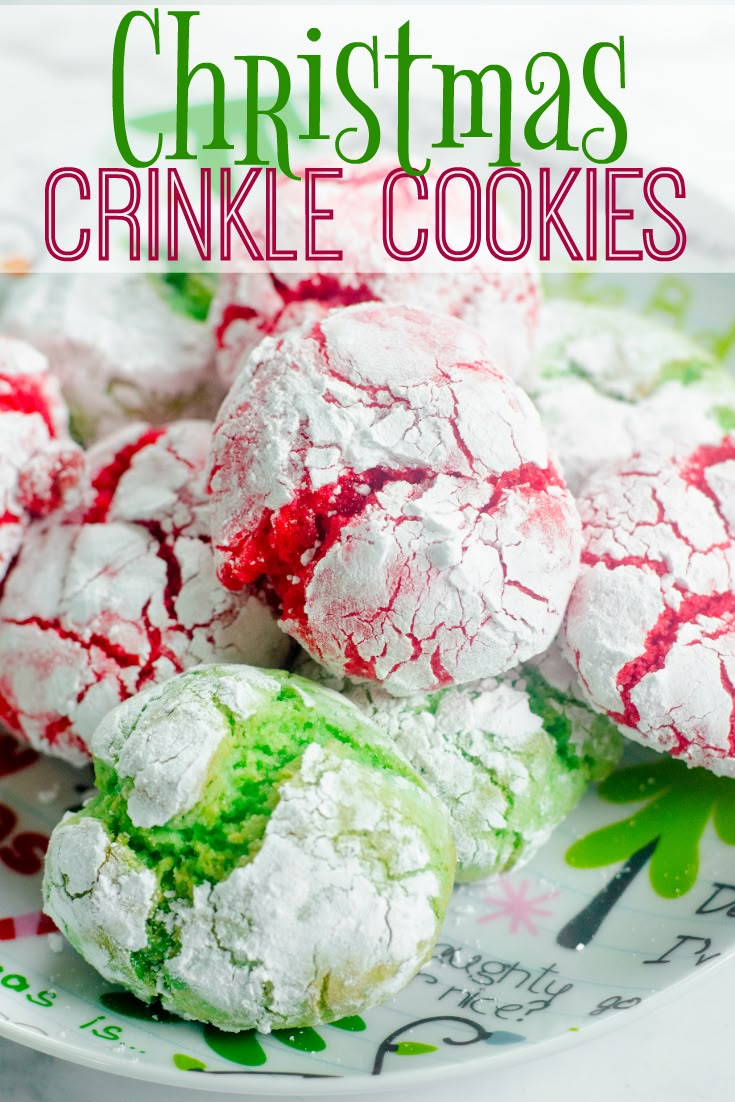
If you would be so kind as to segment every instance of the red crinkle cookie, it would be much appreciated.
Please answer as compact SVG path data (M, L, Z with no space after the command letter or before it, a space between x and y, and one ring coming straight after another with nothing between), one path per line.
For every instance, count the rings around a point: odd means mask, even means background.
M304 192L301 184L280 176L276 190L278 247L298 250L299 262L254 264L248 256L244 272L223 272L210 314L218 345L217 366L222 381L230 387L247 356L264 336L278 336L290 329L307 327L331 309L373 301L405 304L458 318L479 329L489 342L495 363L514 378L522 380L528 368L538 321L541 288L533 266L520 262L510 265L495 261L486 250L458 265L450 272L397 263L392 268L382 240L383 222L382 185L393 164L347 168L343 179L319 179L316 186L317 206L333 211L333 217L315 222L315 241L320 251L342 250L342 261L304 261ZM395 229L405 248L416 240L417 228L433 221L436 174L430 172L427 200L418 200L414 181L402 179L392 191ZM517 239L517 233L501 219L500 238ZM467 225L458 227L452 240L467 240ZM264 230L253 230L255 240L264 254Z
M253 596L229 594L216 580L210 537L210 506L204 488L204 468L212 431L210 423L185 421L161 429L136 424L93 447L89 453L90 480L79 506L29 527L20 555L7 576L0 601L0 723L36 747L77 763L87 759L87 742L106 712L138 691L200 663L218 661L277 666L285 659L289 643L267 608Z
M564 644L590 704L609 715L633 739L722 775L735 776L735 440L726 437L722 442L672 457L658 450L636 455L608 475L591 480L579 502L584 540L581 571L565 617Z
M24 342L0 337L0 583L21 545L25 531L32 518L47 515L69 500L81 478L84 467L83 452L70 440L67 429L68 413L56 381L49 373L46 358Z
M233 591L252 584L278 609L283 627L332 672L383 682L396 695L492 676L545 649L559 626L579 565L579 521L573 501L549 455L538 416L525 393L491 364L486 345L476 332L454 320L401 306L370 304L334 311L306 333L263 342L220 410L212 443L210 486L214 501L213 532L219 577Z

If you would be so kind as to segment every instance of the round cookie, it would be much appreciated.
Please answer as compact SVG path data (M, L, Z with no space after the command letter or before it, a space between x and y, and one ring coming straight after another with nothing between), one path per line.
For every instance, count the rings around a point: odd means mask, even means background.
M716 364L710 354L681 333L626 311L557 300L545 303L541 310L536 368L527 388L537 407L570 489L578 494L587 478L598 469L616 464L658 440L670 447L691 447L701 443L715 443L735 425L735 380L726 369Z
M601 781L612 769L622 753L622 738L612 723L583 704L574 685L574 674L554 644L544 656L497 678L398 699L372 683L350 684L343 678L334 678L310 659L300 654L294 667L298 673L341 692L384 730L400 753L449 812L457 853L457 882L470 881L501 874L528 861L577 803L590 781Z
M247 662L273 666L285 660L289 644L268 609L253 596L229 594L216 580L209 531L211 509L204 490L204 470L212 426L205 422L180 422L167 428L132 426L90 449L90 481L79 507L31 526L0 599L0 719L10 730L39 748L78 763L87 759L87 741L108 709L150 684L160 682L189 667L208 661Z
M373 725L341 697L292 675L241 667L208 666L193 670L135 697L108 714L93 738L99 794L80 811L66 816L52 834L46 862L44 896L46 909L79 952L110 981L121 983L143 1000L159 999L168 1010L231 1030L303 1027L357 1013L396 994L431 955L451 890L455 856L445 812Z
M316 222L316 242L321 251L342 251L342 260L256 265L247 257L244 271L222 274L212 305L211 318L218 344L217 365L222 380L229 388L247 357L264 336L278 336L291 329L313 324L330 309L368 302L402 303L434 313L453 316L480 330L489 344L494 363L513 378L522 379L529 367L538 317L540 289L537 273L530 265L497 263L483 250L482 259L469 259L453 266L459 270L431 272L406 263L391 264L383 244L383 182L395 164L372 164L346 169L344 178L317 180L318 206L333 211L333 217ZM304 186L280 176L276 189L279 246L303 249L304 227ZM406 179L393 186L393 204L396 236L413 243L425 208L432 208L436 174L429 172L429 202L417 200L415 181ZM264 253L263 230L253 235ZM466 238L466 227L460 225L457 235L453 240ZM502 241L507 228L503 223L497 232Z
M80 274L67 276L39 275L20 280L1 309L2 326L9 332L32 341L48 356L53 373L58 377L71 411L75 433L87 444L132 421L145 420L159 424L186 417L212 417L224 393L213 371L214 342L207 324L174 307L167 283L159 279L135 275L103 275Z
M479 334L458 322L401 306L369 304L332 312L305 334L265 340L239 377L219 413L212 444L210 488L214 501L213 532L219 578L232 590L253 584L279 607L282 627L332 672L381 682L397 696L490 677L547 648L558 628L578 567L579 522L574 503L549 455L538 416L522 390L493 367Z
M19 549L28 525L34 517L45 516L69 502L83 474L84 460L81 451L68 437L68 414L55 379L50 376L45 358L28 344L0 336L0 584Z
M630 738L723 775L735 775L735 440L727 437L718 444L676 454L655 450L631 457L614 472L590 480L580 501L584 540L581 571L566 614L563 638L567 655L578 671L584 695L597 710L607 713Z

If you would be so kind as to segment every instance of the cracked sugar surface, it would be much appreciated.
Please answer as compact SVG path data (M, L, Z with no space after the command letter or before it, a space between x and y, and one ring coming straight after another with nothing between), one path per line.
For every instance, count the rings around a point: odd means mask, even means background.
M438 315L452 316L478 329L490 345L494 362L512 377L522 380L528 370L540 303L539 277L532 266L519 263L504 266L485 253L481 261L465 260L461 272L417 272L404 263L401 271L385 271L382 186L386 175L395 165L386 161L383 165L351 166L339 180L319 179L320 202L335 211L333 219L319 221L319 250L341 250L343 261L300 262L296 273L284 268L272 272L268 263L255 272L223 273L212 305L211 318L218 346L217 365L223 383L231 387L247 358L264 336L279 336L292 329L305 330L332 309L368 302L402 303ZM302 187L281 177L276 188L280 242L303 242L304 195ZM393 190L392 206L395 224L415 225L416 195L414 181L403 181ZM497 211L498 233L502 239L507 228L505 216ZM450 240L456 215L451 204L448 209ZM436 174L431 171L425 176L431 189L436 183ZM254 233L262 252L266 249L263 234Z
M457 880L468 881L503 873L528 861L581 796L591 779L601 780L619 759L623 742L612 724L570 693L567 684L574 676L554 647L538 661L494 678L424 694L398 698L367 682L355 684L333 676L302 654L295 664L296 672L341 692L380 726L449 812L457 850Z
M41 274L19 282L3 306L2 323L4 330L36 343L49 358L54 375L58 377L72 412L76 429L88 444L132 421L144 419L159 423L185 417L212 416L223 393L213 373L214 341L208 326L172 309L153 282L144 276L111 276L101 279L87 273L60 279Z
M220 578L232 590L253 583L280 608L283 625L315 658L334 672L383 681L390 693L403 694L494 675L545 649L556 632L575 576L579 546L579 522L573 502L550 456L537 414L523 392L492 366L483 338L454 319L432 317L407 307L369 304L335 312L303 334L263 343L231 392L217 419L210 462L210 486L214 499L213 532Z
M233 1029L304 1025L335 1018L383 1000L402 987L430 954L451 889L455 861L446 816L377 728L347 701L300 678L242 667L201 667L126 702L106 719L94 738L100 794L80 812L67 816L51 837L45 882L46 905L78 949L109 979L120 981L143 998L159 997L170 1009ZM202 747L197 774L188 768L173 705L189 730L188 745Z
M727 437L719 443L672 455L655 450L632 457L613 473L591 480L580 502L584 541L581 571L566 614L563 639L566 654L578 670L585 696L596 709L606 712L632 738L723 775L735 775L735 599L732 592L735 573L735 442Z
M180 422L163 430L133 425L89 452L90 480L80 503L72 510L30 530L0 598L0 715L7 726L39 748L77 762L86 759L91 733L108 710L137 691L204 661L247 661L276 667L284 660L290 645L267 608L255 596L230 594L216 581L209 531L209 505L202 481L211 428L207 422Z
M534 367L528 386L570 489L576 494L582 491L586 480L597 471L615 465L659 440L664 447L680 449L718 442L735 417L735 382L730 372L716 363L711 354L678 331L627 311L564 301L551 301L543 304Z

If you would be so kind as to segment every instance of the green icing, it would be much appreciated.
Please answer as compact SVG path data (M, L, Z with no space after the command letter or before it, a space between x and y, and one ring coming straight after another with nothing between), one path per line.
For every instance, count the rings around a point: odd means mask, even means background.
M415 780L415 773L386 746L376 745L376 736L360 715L303 679L273 671L268 674L281 682L279 694L261 704L256 713L244 720L214 694L211 701L225 719L230 731L214 754L199 800L191 810L173 818L163 826L145 828L133 825L127 813L127 801L134 783L129 779L120 780L114 770L102 763L96 762L96 782L99 793L79 815L100 818L111 835L126 845L146 865L156 871L163 890L173 890L177 896L191 898L193 886L208 881L218 882L254 856L262 841L269 818L278 802L280 786L298 771L302 755L311 743L319 744L372 769L387 771ZM212 671L193 671L186 675L191 686L195 678L212 678ZM312 698L317 706L308 705L299 687Z
M206 321L217 284L217 275L173 271L162 275L154 275L150 277L159 293L174 311L200 322Z
M434 793L449 809L458 845L457 882L466 882L506 872L528 856L530 847L544 831L561 821L576 804L590 781L607 776L622 754L622 738L608 717L597 714L575 697L551 686L535 666L528 664L498 679L498 686L504 681L525 696L530 710L540 721L538 730L520 741L483 728L480 741L491 754L472 753L472 742L459 727L436 742L436 752L426 754L421 716L437 717L442 709L441 729L454 714L454 700L477 700L490 690L486 684L447 687L428 694L416 694L398 703L379 687L365 684L353 689L341 682L343 691L394 739L398 748ZM472 798L458 797L451 778L447 776L446 742L451 744L450 754L472 766ZM301 668L320 683L336 683L326 672L311 661L302 660ZM503 825L490 825L487 808L502 809ZM469 840L476 840L482 857L470 856Z
M713 412L719 425L725 433L730 433L735 431L735 408L725 405L714 406Z
M245 1066L259 1066L266 1063L266 1055L254 1030L250 1030L233 1033L224 1032L211 1025L206 1025L204 1031L204 1040L213 1051L228 1061Z
M714 374L722 375L723 383L727 383L728 377L724 371L716 364L710 360L687 359L670 361L663 366L652 385L653 390L670 381L675 381L684 386L689 386L700 382Z
M594 712L577 697L552 686L535 666L529 664L521 667L530 710L541 719L544 731L553 739L559 759L570 770L582 769L586 781L598 780L607 775L619 759L623 747L622 736L608 717ZM588 734L581 741L577 738L581 725L572 723L573 710L586 714L585 719L589 721Z

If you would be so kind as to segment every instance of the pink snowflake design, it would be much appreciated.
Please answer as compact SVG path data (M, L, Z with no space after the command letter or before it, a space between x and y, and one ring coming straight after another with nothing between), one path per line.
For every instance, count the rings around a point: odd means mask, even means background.
M490 905L493 910L477 919L478 924L505 918L509 919L509 933L516 934L524 927L532 937L538 935L538 930L532 919L551 916L552 910L539 906L559 895L556 890L534 897L527 896L531 881L525 880L514 882L508 879L501 879L498 884L503 895L485 897L484 902Z

